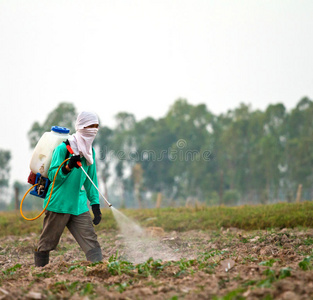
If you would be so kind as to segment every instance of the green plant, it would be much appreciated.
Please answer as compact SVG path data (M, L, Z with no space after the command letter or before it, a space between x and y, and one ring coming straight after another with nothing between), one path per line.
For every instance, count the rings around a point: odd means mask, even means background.
M259 265L264 266L272 267L275 262L278 261L279 261L279 259L275 259L271 258L270 260L260 262Z
M17 264L12 267L7 269L8 270L2 271L4 275L13 275L17 270L21 268L21 264Z
M251 280L244 282L242 285L243 287L252 286L256 284L258 282L255 280Z
M291 276L291 268L285 267L287 268L284 268L280 269L279 273L277 276L275 270L271 269L267 269L262 273L267 276L266 277L266 278L258 282L257 285L259 287L266 288L270 288L275 281L286 278Z
M79 281L76 281L72 283L68 283L70 282L68 280L64 281L56 282L51 289L52 293L56 294L57 293L60 291L66 290L67 291L72 295L77 291L78 291L78 287Z
M223 251L212 249L210 250L205 252L198 255L197 260L198 265L198 269L210 274L213 273L213 272L215 268L218 264L218 260L214 257L219 257L226 253L227 253L227 251Z
M121 282L123 283L118 283L116 289L121 293L123 293L129 285L127 282Z
M312 261L312 256L308 256L306 257L298 264L301 269L305 271L310 270L312 270L312 266L311 259Z
M227 293L226 295L221 297L216 297L218 296L213 297L214 300L243 300L246 298L240 295L241 294L247 289L237 288L239 289L236 289Z
M39 273L32 275L37 277L40 278L48 278L52 277L57 273L53 272L41 272L43 273Z
M287 277L290 277L291 275L291 268L288 267L280 269L279 274L278 280L279 279L283 279Z
M108 261L109 262L113 262L117 260L118 258L118 250L117 250L114 256L114 254L111 255Z
M110 274L115 275L121 275L122 273L129 274L134 268L133 264L130 262L126 261L122 261L116 260L117 261L113 261L108 264L108 270Z
M117 250L114 256L114 254L112 255L111 256L108 261L108 270L110 274L115 275L121 275L122 273L129 274L130 274L134 267L132 263L125 260L119 260L118 257L118 252Z
M223 251L211 249L212 250L203 253L198 256L198 259L201 260L207 261L207 260L216 256L220 256L226 253L227 253L227 251Z
M68 273L70 273L74 270L77 269L81 269L85 271L86 271L86 267L79 264L71 266L68 268Z
M273 297L269 294L268 294L261 300L273 300Z
M80 288L80 295L86 296L87 295L92 295L94 292L94 285L91 283L86 283L85 285Z
M308 246L313 245L313 238L309 237L310 238L305 239L303 242L304 245Z
M248 243L250 241L246 238L242 238L240 241L243 243Z
M178 277L186 273L188 273L188 269L192 267L196 262L196 260L187 260L184 258L183 258L178 261L174 263L179 266L180 270L180 271L175 274L176 277ZM194 270L192 268L190 271L192 275L194 271Z
M254 262L258 261L258 259L250 254L249 255L243 258L244 263L248 262L246 261L250 262Z
M88 265L90 267L97 266L95 265L103 264L103 262L101 261L96 261L98 262L94 262Z
M51 289L52 293L56 294L57 293L65 290L70 293L71 297L74 293L78 292L81 296L92 295L94 292L94 285L91 283L82 283L78 281L75 281L71 283L68 280L64 281L56 282Z
M170 265L170 262L163 264L161 259L154 260L151 256L146 262L139 264L136 265L136 266L138 273L139 274L145 276L143 277L147 277L151 275L154 276L158 275L160 271L162 271L166 266Z

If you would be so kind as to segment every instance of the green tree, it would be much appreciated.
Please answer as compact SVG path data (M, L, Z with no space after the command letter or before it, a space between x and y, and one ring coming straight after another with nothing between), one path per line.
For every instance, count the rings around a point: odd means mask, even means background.
M288 182L293 185L295 190L299 184L303 184L303 188L310 188L312 184L313 178L312 169L308 166L312 166L313 162L313 102L308 98L306 97L301 99L294 109L290 113L287 124L288 128L287 146L287 152Z
M136 160L131 158L133 153L136 151L137 147L136 143L136 139L134 135L134 129L136 124L136 120L134 115L126 112L120 112L115 117L116 125L114 129L109 142L108 147L113 155L110 156L110 165L111 163L115 172L116 179L115 186L119 187L120 193L120 206L123 207L126 205L125 202L126 195L133 193L133 190L130 191L130 188L133 188L128 179L124 177L128 170L130 173L133 166L136 162Z
M113 135L113 130L112 130L108 127L104 126L102 127L100 126L99 130L94 143L95 147L98 148L100 155L98 156L97 163L97 171L100 176L102 182L104 186L104 194L107 200L109 200L108 197L108 188L107 183L110 176L110 171L109 173L112 158L110 155L112 149L110 148Z
M269 105L265 112L264 117L264 133L260 141L259 145L261 153L260 158L263 168L263 174L265 177L265 188L268 195L273 194L276 199L280 184L283 174L281 174L282 167L286 164L285 153L285 144L284 142L286 138L286 110L284 104L277 104L275 105Z
M20 203L27 190L31 187L29 184L17 181L15 181L13 185L13 191L14 189L10 203L8 207L9 210L18 210L19 208ZM25 198L22 207L23 211L38 210L42 209L42 205L43 199L32 195L29 192L28 194Z
M204 188L208 190L213 187L209 184L204 185L200 189L200 182L203 181L203 170L208 174L212 171L212 161L203 159L203 153L211 150L214 142L213 135L213 127L214 117L204 104L194 106L190 104L184 99L178 99L170 109L165 118L168 129L175 138L170 146L170 152L176 156L171 165L170 173L175 183L175 187L177 191L177 195L186 198L187 196L202 197Z
M222 121L225 124L220 134L218 141L219 147L218 160L224 174L224 182L226 189L230 189L232 190L236 189L245 194L249 185L250 176L249 171L250 142L249 127L251 119L251 107L242 103L241 106L233 111L229 111Z
M260 145L260 141L264 134L264 112L258 110L251 112L251 117L249 121L249 128L248 133L250 137L249 140L249 155L247 158L249 169L249 184L248 188L250 197L258 197L261 193L263 196L266 183L266 177L264 171L264 160L266 158Z
M136 163L133 167L132 170L132 174L131 174L134 184L134 190L135 196L137 200L139 208L142 208L142 201L141 192L143 180L143 171L142 167L140 163Z
M173 143L176 139L175 135L170 131L165 120L166 119L159 119L154 126L148 129L138 148L138 152L140 155L139 159L143 172L143 184L147 190L154 192L171 193L174 187L174 180L173 176L170 172L171 165L173 164L168 151Z
M41 126L38 122L34 122L31 128L28 133L28 137L30 142L30 147L33 148L35 147L40 138L45 132L50 131L52 126L59 126L69 128L71 133L75 131L75 122L77 116L75 106L71 103L60 103L47 117Z
M8 195L7 195L9 183L10 175L10 166L11 152L7 150L4 150L0 149L0 202L2 207L4 207L4 205L7 201L7 199Z

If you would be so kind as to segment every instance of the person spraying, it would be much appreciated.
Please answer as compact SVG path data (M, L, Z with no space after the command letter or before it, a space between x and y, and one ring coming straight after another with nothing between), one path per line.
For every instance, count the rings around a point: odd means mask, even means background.
M43 229L39 239L38 246L34 253L35 266L42 267L49 263L49 253L56 248L58 244L65 227L67 227L85 254L87 260L93 262L101 261L103 258L101 248L96 235L93 224L98 225L101 220L101 213L99 199L98 185L95 160L95 151L92 145L98 131L99 123L97 115L91 112L81 112L78 116L76 121L75 128L76 132L64 143L62 143L54 149L48 175L50 181L55 180L53 192L50 196L52 186L50 185L45 198L43 206L46 206L48 199L51 199L46 209L43 224ZM57 174L55 179L54 177L59 167L67 156L70 159L65 163ZM95 218L92 221L88 206L89 200ZM68 149L69 145L72 150L70 154Z

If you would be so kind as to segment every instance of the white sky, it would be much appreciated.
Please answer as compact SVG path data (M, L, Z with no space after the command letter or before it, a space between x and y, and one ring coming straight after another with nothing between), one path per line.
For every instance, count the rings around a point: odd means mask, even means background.
M61 101L73 102L77 109L96 110L103 124L113 126L113 115L122 111L133 113L139 119L149 116L157 118L164 115L177 98L183 97L193 104L205 103L212 112L218 114L238 106L240 102L249 103L255 108L265 109L270 103L283 102L288 109L293 108L303 96L313 97L313 0L258 0L203 0L125 1L107 0L37 0L0 0L0 94L2 114L0 120L1 134L0 149L12 150L11 181L18 180L25 182L29 173L30 154L27 133L34 121L42 121Z

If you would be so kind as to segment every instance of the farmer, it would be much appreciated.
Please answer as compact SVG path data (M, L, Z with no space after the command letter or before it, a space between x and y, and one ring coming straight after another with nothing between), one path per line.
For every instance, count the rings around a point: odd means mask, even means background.
M52 181L58 168L67 157L71 157L63 166L57 175L50 202L46 210L43 225L43 229L39 239L38 248L34 251L35 266L40 267L44 266L49 263L49 252L57 247L61 236L66 226L78 243L85 254L88 261L94 262L101 261L103 258L100 246L97 240L97 236L94 229L93 224L97 225L101 220L101 214L99 200L99 193L76 163L80 161L82 166L96 185L98 185L97 180L95 158L95 152L92 145L97 133L99 125L98 117L94 113L88 112L83 112L78 115L75 126L76 133L71 136L67 142L73 150L75 155L70 155L66 147L66 143L62 143L54 150L50 167L48 173L49 180ZM94 216L93 222L87 204L87 199L89 200ZM44 202L44 207L49 199L51 190L51 183Z

